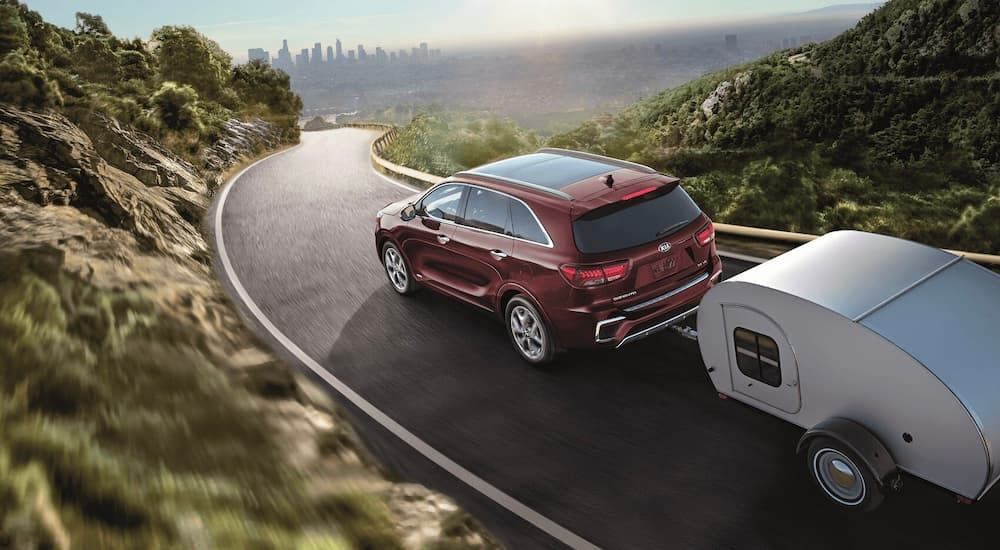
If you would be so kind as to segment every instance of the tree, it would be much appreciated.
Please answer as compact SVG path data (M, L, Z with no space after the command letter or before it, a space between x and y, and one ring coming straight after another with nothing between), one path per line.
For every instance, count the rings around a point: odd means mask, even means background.
M153 31L152 40L154 54L159 64L161 80L191 85L202 98L217 99L228 83L232 59L216 43L197 32L194 28L186 26L164 26Z
M108 38L95 35L85 35L77 39L71 55L72 65L72 71L91 82L114 82L118 77L118 60Z
M153 76L153 72L149 65L147 58L143 53L132 50L120 50L116 54L118 65L119 78L124 81L133 80L147 80Z
M83 12L76 12L75 17L76 25L75 29L78 34L88 34L108 37L113 35L101 15L95 15Z
M260 60L255 60L248 63L234 67L232 71L232 84L240 98L246 105L250 106L258 104L264 105L271 113L281 115L293 115L297 116L302 107L302 102L299 96L290 90L290 77L283 72L275 70L266 63Z
M28 35L26 27L20 16L19 9L16 5L0 4L0 56L16 50L21 49L28 45Z

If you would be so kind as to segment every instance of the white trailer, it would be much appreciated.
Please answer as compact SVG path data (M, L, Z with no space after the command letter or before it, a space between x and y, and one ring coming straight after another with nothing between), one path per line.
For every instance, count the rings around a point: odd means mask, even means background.
M951 491L963 501L979 500L1000 478L1000 276L955 254L897 238L852 231L833 232L714 286L701 301L697 321L698 339L705 366L720 396L733 398L806 429L798 447L815 482L830 499L847 508L869 510L879 505L887 491L899 489L899 472L909 473Z

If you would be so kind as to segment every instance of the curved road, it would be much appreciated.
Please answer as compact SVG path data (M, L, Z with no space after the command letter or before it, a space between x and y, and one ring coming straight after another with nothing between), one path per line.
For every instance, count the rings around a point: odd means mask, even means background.
M374 173L367 159L373 131L345 129L303 135L302 145L250 167L221 195L211 214L219 269L220 278L261 335L277 352L302 368L326 371L316 379L337 385L332 393L344 403L378 458L401 475L451 494L511 548L555 548L590 544L605 548L996 548L996 534L988 530L1000 510L996 497L969 507L954 504L949 494L907 477L903 497L890 501L878 513L858 516L837 511L822 500L792 452L801 430L733 401L719 400L702 366L696 344L666 332L613 352L565 355L553 369L539 371L522 364L508 343L501 324L488 315L429 292L401 299L388 286L373 246L374 213L385 204L411 194ZM422 454L382 426L387 420L417 438ZM382 425L356 404L360 398L379 411ZM727 277L749 264L728 260Z

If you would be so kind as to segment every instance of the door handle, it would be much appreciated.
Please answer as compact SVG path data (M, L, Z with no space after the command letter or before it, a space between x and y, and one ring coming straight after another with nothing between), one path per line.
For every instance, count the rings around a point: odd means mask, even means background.
M496 249L490 251L490 255L495 259L498 260L502 260L502 259L507 257L509 255L504 252L500 250Z
M440 244L447 244L451 239L448 237L444 235L437 235L437 239Z

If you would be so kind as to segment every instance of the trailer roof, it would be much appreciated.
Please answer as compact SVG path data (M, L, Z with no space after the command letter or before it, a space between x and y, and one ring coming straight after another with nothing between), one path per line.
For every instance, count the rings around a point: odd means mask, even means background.
M837 231L805 244L736 276L732 279L775 289L815 303L852 320L857 321L921 281L962 258L939 249L893 237L855 231Z
M864 318L860 323L888 340L921 363L946 385L964 404L979 426L987 444L992 465L990 483L995 482L1000 475L1000 391L1000 276L966 259L949 266Z

